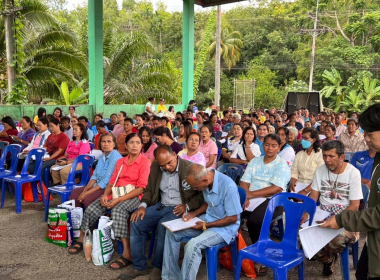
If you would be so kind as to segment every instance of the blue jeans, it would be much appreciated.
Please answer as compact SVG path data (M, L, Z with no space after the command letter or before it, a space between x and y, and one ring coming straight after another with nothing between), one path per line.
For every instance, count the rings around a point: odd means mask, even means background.
M221 243L225 243L224 239L217 233L211 230L201 231L190 229L186 230L180 231L173 233L167 230L165 239L164 262L161 276L163 280L196 280L197 273L202 259L201 250L214 246ZM192 239L186 244L184 252L184 258L182 264L182 270L180 270L178 263L181 244L182 242L186 242L186 237L192 237Z
M153 206L147 207L145 216L143 220L140 219L136 222L131 224L130 228L131 232L130 236L131 254L133 264L132 267L137 270L144 270L148 269L148 261L145 254L146 250L146 234L155 229L156 229L156 234L155 249L152 262L152 267L155 268L162 269L165 236L166 230L160 223L180 218L173 213L174 206L166 206L159 210L157 210L162 204L160 202Z

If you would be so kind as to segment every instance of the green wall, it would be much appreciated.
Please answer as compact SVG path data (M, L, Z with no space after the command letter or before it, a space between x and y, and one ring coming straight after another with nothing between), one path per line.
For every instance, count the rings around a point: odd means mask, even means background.
M42 107L46 108L47 114L52 114L55 107L60 107L66 116L69 112L69 106L45 105L26 105L22 106L4 105L0 105L0 113L1 117L6 116L4 115L10 116L15 120L20 120L22 116L28 116L33 118L37 114L38 108ZM104 108L103 116L107 118L113 113L117 113L120 111L125 111L131 117L136 114L142 114L145 110L145 105L126 104L124 105L104 105L103 110ZM77 105L76 108L76 114L83 115L92 120L94 115L94 107L91 105ZM180 105L173 105L176 112L186 109L184 105L178 104ZM171 105L165 105L168 107ZM156 107L158 106L156 103Z

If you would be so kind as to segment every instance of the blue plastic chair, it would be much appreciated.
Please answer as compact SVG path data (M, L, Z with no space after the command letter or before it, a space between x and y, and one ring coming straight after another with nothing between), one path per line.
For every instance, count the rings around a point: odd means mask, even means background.
M340 255L341 266L341 270L342 276L344 280L348 280L350 279L350 275L349 254L349 245L347 245L343 252ZM358 261L359 253L359 241L355 242L357 243L352 244L352 251L353 265L355 270L356 270ZM365 209L369 195L369 189L366 185L362 184L363 201L362 208L361 210Z
M39 182L43 203L45 203L45 199L43 190L43 186L41 178L41 171L43 160L46 150L41 148L35 148L28 153L21 172L20 175L10 175L3 178L2 187L2 194L1 209L4 205L5 195L5 183L14 183L15 187L16 213L19 214L21 213L21 197L22 185L25 183L31 183L32 187L34 202L38 202L38 196L37 185ZM33 174L28 174L28 167L32 157L35 159L35 169Z
M9 142L7 141L0 141L0 155L2 153L3 149L9 145Z
M215 138L216 140L220 140L222 136L222 131L214 131Z
M95 144L91 142L89 142L90 147L91 151L95 148Z
M147 259L150 260L153 254L155 243L155 230L153 230L149 233L147 233L147 239L150 239L150 242L148 254ZM117 246L118 254L121 255L123 254L123 243L119 240L117 240ZM150 238L149 236L150 234Z
M238 250L238 246L235 237L228 245L224 242L209 248L206 248L205 250L207 273L207 280L217 280L217 272L219 265L219 250L227 246L231 246L231 255L233 263L233 271L235 272L237 265L238 253L237 255ZM240 198L240 202L242 207L242 209L244 205L247 197L246 191L241 187L237 186ZM186 242L190 241L191 238L187 238Z
M3 151L0 158L0 187L1 185L1 181L4 177L17 175L17 171L18 155L21 151L21 146L17 144L11 144L13 145L6 146ZM6 162L7 156L10 153L11 162L9 167L7 171L4 167Z
M310 215L309 226L313 220L316 209L316 205L314 200L308 197L294 193L280 193L273 196L268 205L262 226L259 240L254 244L240 250L235 275L236 280L240 279L241 266L244 259L248 259L266 266L270 268L274 271L274 279L279 280L286 280L288 272L291 268L298 266L299 279L304 279L304 252L298 248L298 232L300 221L304 212L306 212ZM291 219L287 219L285 231L283 238L279 244L270 239L270 233L269 233L273 215L277 206L282 206ZM298 203L291 200L293 197L303 201Z
M239 179L240 180L244 172L244 170L242 166L238 164L228 163L226 163L218 167L217 171L226 175L232 179L236 184L238 184L237 179Z
M51 193L56 193L60 195L62 203L68 201L71 193L75 186L76 188L86 186L90 180L91 167L95 160L94 156L88 155L79 155L74 161L71 167L68 177L67 181L64 185L56 186L49 188L48 187L47 198L49 198ZM49 209L50 199L46 200L44 220L46 223ZM75 184L75 176L77 174L81 174L81 180L79 184ZM78 164L82 163L82 170L76 170Z

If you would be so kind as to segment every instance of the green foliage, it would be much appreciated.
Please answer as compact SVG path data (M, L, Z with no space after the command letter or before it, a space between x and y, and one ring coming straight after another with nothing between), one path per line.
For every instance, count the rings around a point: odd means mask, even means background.
M53 78L53 82L59 91L60 93L60 98L58 99L54 99L46 98L42 101L48 102L48 104L55 105L66 105L66 106L78 104L84 104L88 103L88 97L89 93L88 92L84 92L82 88L86 81L87 80L84 80L79 83L75 86L71 92L69 92L69 88L67 83L66 82L62 82L60 87L55 80Z
M194 96L196 96L198 92L199 88L199 82L202 76L203 71L205 66L206 59L208 58L208 49L212 34L213 33L215 24L216 16L216 14L214 10L209 17L202 40L197 43L198 49L199 50L197 54L196 53L197 59L196 64L194 72L194 81L193 86Z

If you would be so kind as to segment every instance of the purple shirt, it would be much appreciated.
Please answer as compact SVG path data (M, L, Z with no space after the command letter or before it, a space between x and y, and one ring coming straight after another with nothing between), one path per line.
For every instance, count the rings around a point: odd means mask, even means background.
M33 138L36 132L31 128L26 131L20 131L17 136L21 139L21 140L31 142L31 141ZM20 143L22 147L22 150L26 148L26 145Z

